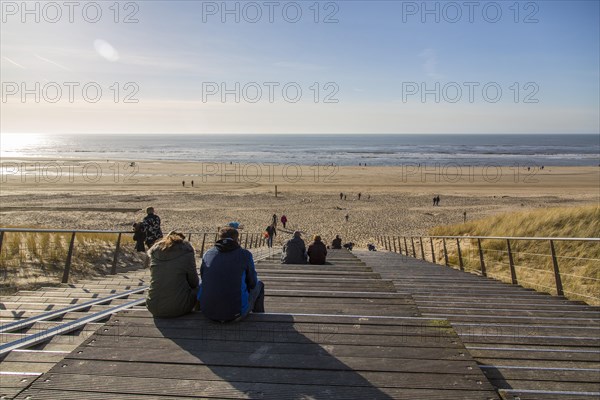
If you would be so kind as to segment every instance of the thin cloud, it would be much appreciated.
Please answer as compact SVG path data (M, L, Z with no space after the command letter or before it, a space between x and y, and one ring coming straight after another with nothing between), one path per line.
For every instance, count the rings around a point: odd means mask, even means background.
M71 72L72 72L72 70L56 62L35 54L35 57L41 60L56 66L66 71Z
M3 56L2 58L16 66L22 69L26 69L26 68L18 63L7 57Z
M428 77L435 79L439 79L444 76L440 74L437 71L438 60L436 51L435 49L427 48L422 51L419 55L419 57L424 58L423 68Z

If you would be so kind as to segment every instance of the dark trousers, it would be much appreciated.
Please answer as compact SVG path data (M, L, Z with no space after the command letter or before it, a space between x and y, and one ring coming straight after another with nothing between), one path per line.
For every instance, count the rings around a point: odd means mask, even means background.
M239 319L245 318L251 311L254 313L265 313L264 304L264 285L262 281L258 281L256 285L249 293L249 299L248 297L249 306L248 311L243 315Z

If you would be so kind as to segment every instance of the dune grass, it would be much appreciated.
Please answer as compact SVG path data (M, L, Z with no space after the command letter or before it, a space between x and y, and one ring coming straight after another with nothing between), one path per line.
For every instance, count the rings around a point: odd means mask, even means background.
M66 262L71 237L71 233L31 232L5 232L0 253L0 274L1 288L3 292L10 292L23 288L32 288L52 284L60 283ZM75 237L70 273L70 281L75 281L79 279L108 274L112 265L116 243L118 235L110 233L77 233ZM141 264L140 256L135 254L131 237L127 235L122 235L119 267Z
M600 238L600 205L567 208L552 208L499 215L456 225L438 227L431 229L429 233L434 236L491 236L573 238ZM600 242L582 241L554 241L556 254L565 296L595 305L600 305ZM556 285L549 240L510 240L518 283L523 286L550 293L556 294ZM482 240L484 259L488 276L510 282L511 278L506 240ZM480 271L480 266L477 240L460 240L460 246L465 269L469 271ZM450 264L455 267L459 264L456 240L447 240L447 249ZM443 261L443 247L436 243L436 258Z

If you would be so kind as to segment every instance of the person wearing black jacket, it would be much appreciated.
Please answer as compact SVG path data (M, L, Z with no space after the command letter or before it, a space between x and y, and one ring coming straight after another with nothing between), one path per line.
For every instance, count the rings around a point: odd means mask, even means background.
M258 278L255 268L252 253L246 249L242 249L238 242L239 234L237 230L231 227L225 227L219 231L219 239L214 246L203 255L200 273L201 283L198 297L201 310L207 318L215 321L226 322L243 319L251 312L258 313L264 312L264 285Z

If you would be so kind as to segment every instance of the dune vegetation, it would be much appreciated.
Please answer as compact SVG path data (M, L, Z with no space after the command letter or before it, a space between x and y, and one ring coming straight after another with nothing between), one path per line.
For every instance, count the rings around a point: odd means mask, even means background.
M600 205L563 208L548 208L497 215L456 225L442 226L431 229L429 233L434 236L496 236L562 238L600 238ZM554 240L555 253L565 296L575 300L581 300L594 305L600 305L600 241L573 241ZM541 291L556 294L556 284L549 240L520 240L512 239L510 243L518 284ZM509 257L506 239L486 239L481 241L488 276L505 281L511 282ZM470 271L480 271L479 253L477 239L460 239L461 253L465 270ZM446 239L449 263L454 267L459 266L458 251L456 240ZM437 260L443 260L443 249L436 245Z

